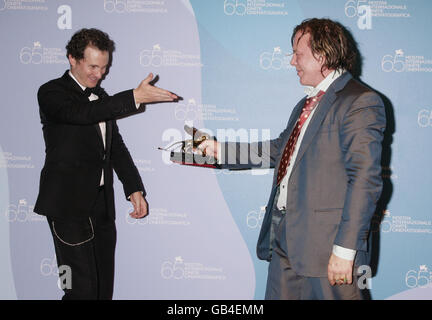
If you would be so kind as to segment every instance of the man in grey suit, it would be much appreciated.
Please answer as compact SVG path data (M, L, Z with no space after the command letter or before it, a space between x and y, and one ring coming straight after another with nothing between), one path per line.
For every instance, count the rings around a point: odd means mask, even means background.
M291 63L296 69L301 84L307 87L307 96L296 105L288 122L287 128L276 139L252 144L234 143L224 143L208 140L198 146L198 151L216 157L224 168L254 167L275 167L272 190L258 240L257 253L259 258L270 261L265 299L365 299L365 288L360 284L358 268L369 264L370 254L368 247L369 228L382 187L381 168L381 157L383 134L385 127L385 113L383 103L378 94L355 79L350 75L356 64L355 44L345 28L338 23L327 19L307 19L294 29L291 40L293 48ZM257 157L261 159L260 163L253 163Z

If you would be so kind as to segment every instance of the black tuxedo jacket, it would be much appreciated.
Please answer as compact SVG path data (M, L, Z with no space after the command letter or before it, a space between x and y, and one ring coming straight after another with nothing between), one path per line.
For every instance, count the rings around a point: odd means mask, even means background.
M40 87L38 93L39 108L46 149L46 157L40 180L39 193L34 210L38 214L59 218L80 219L89 217L98 193L102 171L104 172L104 183L108 214L114 218L115 214L113 183L113 168L122 183L126 198L134 192L139 191L145 192L139 173L119 132L115 119L122 116L137 112L132 90L121 92L113 96L108 96L102 88L96 88L99 99L90 102L87 96L78 84L69 75L67 70L62 77L48 82ZM102 137L99 125L101 121L106 121L106 148L104 149Z

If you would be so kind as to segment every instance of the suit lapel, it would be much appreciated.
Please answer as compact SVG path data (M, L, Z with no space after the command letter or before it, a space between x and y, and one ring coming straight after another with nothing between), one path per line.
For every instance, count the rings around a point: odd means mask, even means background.
M304 97L294 108L290 117L289 121L287 125L287 130L285 135L281 144L281 148L279 156L276 162L275 172L278 172L280 163L280 160L283 154L284 149L287 143L297 121L300 115L306 99L306 97Z
M297 164L301 159L304 153L319 130L321 126L323 121L336 98L335 92L328 92L323 98L317 108L306 130L304 135L294 164L293 169L294 170Z
M334 82L327 90L325 94L317 107L313 116L306 130L301 143L292 171L294 171L299 162L302 158L307 149L315 136L318 132L325 118L333 105L333 104L337 97L336 93L344 88L347 83L353 76L347 72L334 81Z
M287 126L289 134L286 137L285 142L287 142L294 128L295 124L300 116L301 112L306 100L306 97L304 97L295 107L292 113L292 115L289 121Z

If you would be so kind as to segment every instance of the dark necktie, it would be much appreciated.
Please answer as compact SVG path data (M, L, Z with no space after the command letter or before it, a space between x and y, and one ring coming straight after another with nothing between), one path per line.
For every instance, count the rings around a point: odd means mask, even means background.
M294 128L284 149L278 170L277 181L278 186L286 173L287 168L289 165L302 127L305 122L308 118L310 114L319 102L325 93L324 91L320 91L316 96L308 98L306 100L299 118L296 123Z

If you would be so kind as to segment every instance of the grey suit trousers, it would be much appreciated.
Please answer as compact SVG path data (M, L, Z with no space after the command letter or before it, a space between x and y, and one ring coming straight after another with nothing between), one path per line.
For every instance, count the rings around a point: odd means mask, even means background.
M276 211L276 215L284 215L278 227L275 231L275 239L273 243L273 251L272 258L269 265L265 300L360 300L369 299L370 295L367 289L360 289L358 285L358 276L354 273L352 285L337 285L331 286L327 277L307 277L299 275L292 269L287 253L286 240L286 235L285 212L278 210L274 205L273 210Z

